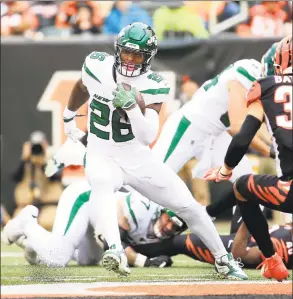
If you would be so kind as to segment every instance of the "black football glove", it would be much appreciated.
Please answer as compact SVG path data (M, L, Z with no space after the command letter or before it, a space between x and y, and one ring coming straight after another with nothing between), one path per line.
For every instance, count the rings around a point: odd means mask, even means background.
M173 263L172 259L168 256L163 255L153 258L148 258L145 263L144 267L156 267L160 268L171 267L171 266Z

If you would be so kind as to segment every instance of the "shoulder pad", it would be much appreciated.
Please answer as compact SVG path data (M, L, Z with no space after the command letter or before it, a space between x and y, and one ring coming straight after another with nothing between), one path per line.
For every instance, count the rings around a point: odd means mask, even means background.
M246 97L247 99L247 108L252 102L257 101L261 99L261 86L259 82L258 81L254 81L253 85L251 87L248 92Z
M148 88L155 89L170 88L168 81L161 75L157 73L153 72L149 72L148 74L147 72L145 79L145 83Z
M107 53L103 52L92 52L92 53L88 55L85 59L83 66L84 73L84 77L91 77L91 78L100 83L101 83L101 78L104 74L104 71L111 62L111 66L112 64L111 59L109 60L112 56ZM87 79L83 78L83 81Z
M140 84L139 91L143 96L146 104L147 105L155 103L159 103L163 101L165 101L165 97L169 95L170 91L170 87L168 81L162 76L157 73L152 72L148 72L143 79Z
M164 77L155 72L151 72L147 75L147 79L151 80L159 84L160 83L165 80Z

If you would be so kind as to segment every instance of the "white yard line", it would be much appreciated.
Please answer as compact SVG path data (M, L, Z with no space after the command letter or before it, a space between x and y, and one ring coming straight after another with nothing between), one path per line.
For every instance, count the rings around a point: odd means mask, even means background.
M24 252L1 252L1 258L8 257L24 257Z

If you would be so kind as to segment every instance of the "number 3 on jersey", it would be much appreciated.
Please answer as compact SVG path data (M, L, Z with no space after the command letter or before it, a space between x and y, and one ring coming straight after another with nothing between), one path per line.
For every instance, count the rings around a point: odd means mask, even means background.
M283 103L283 108L284 110L287 114L280 115L276 116L276 122L277 126L281 127L288 130L292 130L292 87L290 86L281 86L275 90L274 101L279 104Z

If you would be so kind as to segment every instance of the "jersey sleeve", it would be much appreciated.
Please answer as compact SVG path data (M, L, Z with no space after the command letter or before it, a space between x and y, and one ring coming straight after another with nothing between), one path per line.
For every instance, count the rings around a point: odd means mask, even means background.
M101 84L100 75L102 72L103 67L102 62L105 60L101 60L101 56L97 56L97 53L100 53L98 52L93 52L87 56L82 67L82 74L81 76L83 84L86 86L89 91L94 90Z
M259 101L260 101L262 92L260 83L257 81L255 81L249 90L246 97L246 102L247 108L252 102Z
M151 104L158 103L162 103L168 100L170 92L170 88L169 84L165 78L155 73L150 73L146 78L144 83L145 83L143 87L139 90L143 97L146 106Z
M244 88L248 90L250 89L254 81L255 81L261 78L261 64L257 61L253 59L248 59L250 60L244 60L240 62L240 63L236 65L236 70L235 74L236 76L236 80L241 83Z

